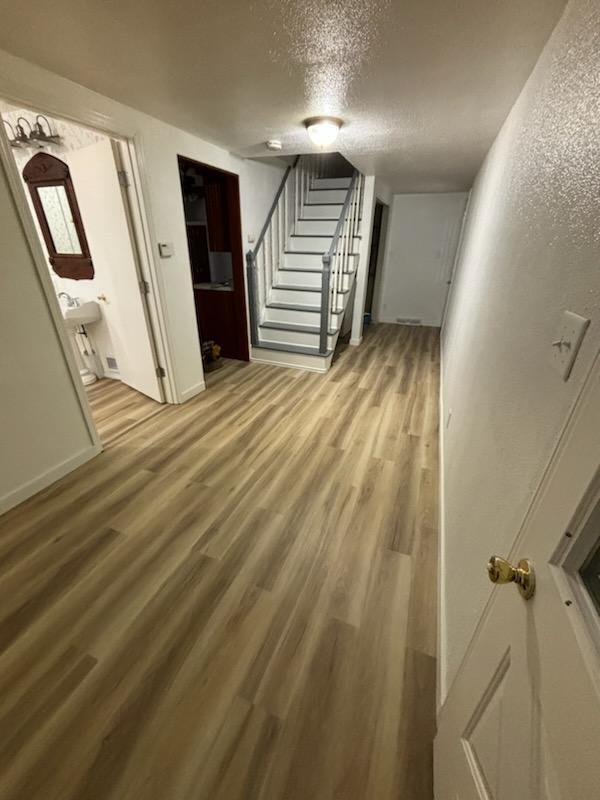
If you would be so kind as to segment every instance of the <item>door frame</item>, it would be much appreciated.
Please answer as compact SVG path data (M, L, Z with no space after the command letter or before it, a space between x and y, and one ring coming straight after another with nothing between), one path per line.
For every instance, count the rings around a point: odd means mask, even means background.
M26 100L3 94L0 99L11 105L47 115L96 131L117 142L120 162L127 175L127 186L122 186L122 194L130 235L131 246L138 273L138 281L145 280L150 286L149 294L141 294L147 321L151 347L157 368L160 360L166 367L166 377L159 381L163 402L175 402L176 395L166 336L166 330L156 269L152 255L152 246L143 189L143 169L138 161L139 145L136 139L92 125L84 120L63 114L42 104L33 106ZM91 412L91 406L83 386L63 321L59 303L55 293L46 259L33 219L19 171L13 157L4 124L0 128L0 161L5 171L11 192L33 259L41 286L86 423L94 447L100 452L103 448Z
M243 331L243 348L246 358L241 360L250 361L249 323L247 296L246 276L241 213L240 178L239 174L200 161L178 153L177 158L178 170L182 160L211 171L220 173L228 177L228 196L232 187L232 197L228 197L234 202L228 202L228 221L231 227L232 262L234 285L241 287L238 293L234 288L234 305L236 312L243 320L243 326L240 324L240 331ZM183 205L183 194L181 190L181 197ZM195 308L195 297L193 297Z

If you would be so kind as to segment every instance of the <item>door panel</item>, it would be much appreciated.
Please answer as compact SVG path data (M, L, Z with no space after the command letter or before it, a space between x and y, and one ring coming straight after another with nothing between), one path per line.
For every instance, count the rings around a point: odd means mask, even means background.
M139 276L113 150L114 143L107 139L68 153L67 158L97 275L105 284L105 288L99 285L98 294L107 296L102 304L102 312L108 323L121 378L124 383L154 399L163 402L162 389L156 373L156 365L146 310L139 286Z
M524 522L509 560L514 563L523 556L532 559L536 573L536 593L530 601L523 600L514 583L496 586L440 714L435 749L435 800L513 800L594 800L600 796L600 619L584 580L586 564L591 563L600 535L600 369L597 361Z

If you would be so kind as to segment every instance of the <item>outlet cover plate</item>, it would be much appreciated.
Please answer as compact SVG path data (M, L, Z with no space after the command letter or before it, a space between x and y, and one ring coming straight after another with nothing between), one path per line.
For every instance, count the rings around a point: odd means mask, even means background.
M562 314L561 321L552 344L553 353L552 358L555 368L561 375L564 381L567 381L570 375L586 331L591 321L571 311L565 310Z

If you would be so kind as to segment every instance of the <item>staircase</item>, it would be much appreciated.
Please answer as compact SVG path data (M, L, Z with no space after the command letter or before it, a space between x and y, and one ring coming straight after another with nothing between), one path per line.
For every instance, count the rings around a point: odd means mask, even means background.
M356 171L348 178L323 176L323 162L318 156L301 156L286 171L265 224L253 250L246 254L252 350L252 359L324 372L329 368L345 315L352 297L355 279L359 264L360 218L364 178Z

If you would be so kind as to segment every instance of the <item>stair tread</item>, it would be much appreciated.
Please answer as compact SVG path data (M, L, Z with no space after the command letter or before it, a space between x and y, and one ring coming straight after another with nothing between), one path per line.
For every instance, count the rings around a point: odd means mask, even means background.
M300 291L314 292L321 293L321 287L309 286L304 285L282 284L274 284L271 288L276 289Z
M286 250L283 252L287 255L291 254L314 255L324 255L327 251L291 250ZM360 255L357 253L348 253L348 255L354 255L352 256ZM335 250L334 253L338 253Z
M259 348L304 354L305 355L312 355L324 358L328 357L334 350L329 349L324 353L319 353L318 348L284 343L264 342L258 341L260 342L253 347Z
M312 273L322 273L323 271L321 267L287 266L278 267L279 271L284 271ZM344 270L342 274L349 275L354 274L354 270Z
M295 233L290 235L290 238L322 238L329 239L333 238L333 234L327 235L329 234L303 234ZM355 234L353 238L362 238L361 234Z
M266 304L266 308L272 308L286 310L291 310L306 311L312 313L321 313L321 305L311 305L291 303L280 301L271 301ZM333 309L331 313L338 314L343 313L343 309Z
M260 327L271 329L277 329L303 333L313 333L320 334L320 327L316 325L306 325L282 322L269 321L260 322ZM338 331L330 328L328 331L328 335L334 335Z

